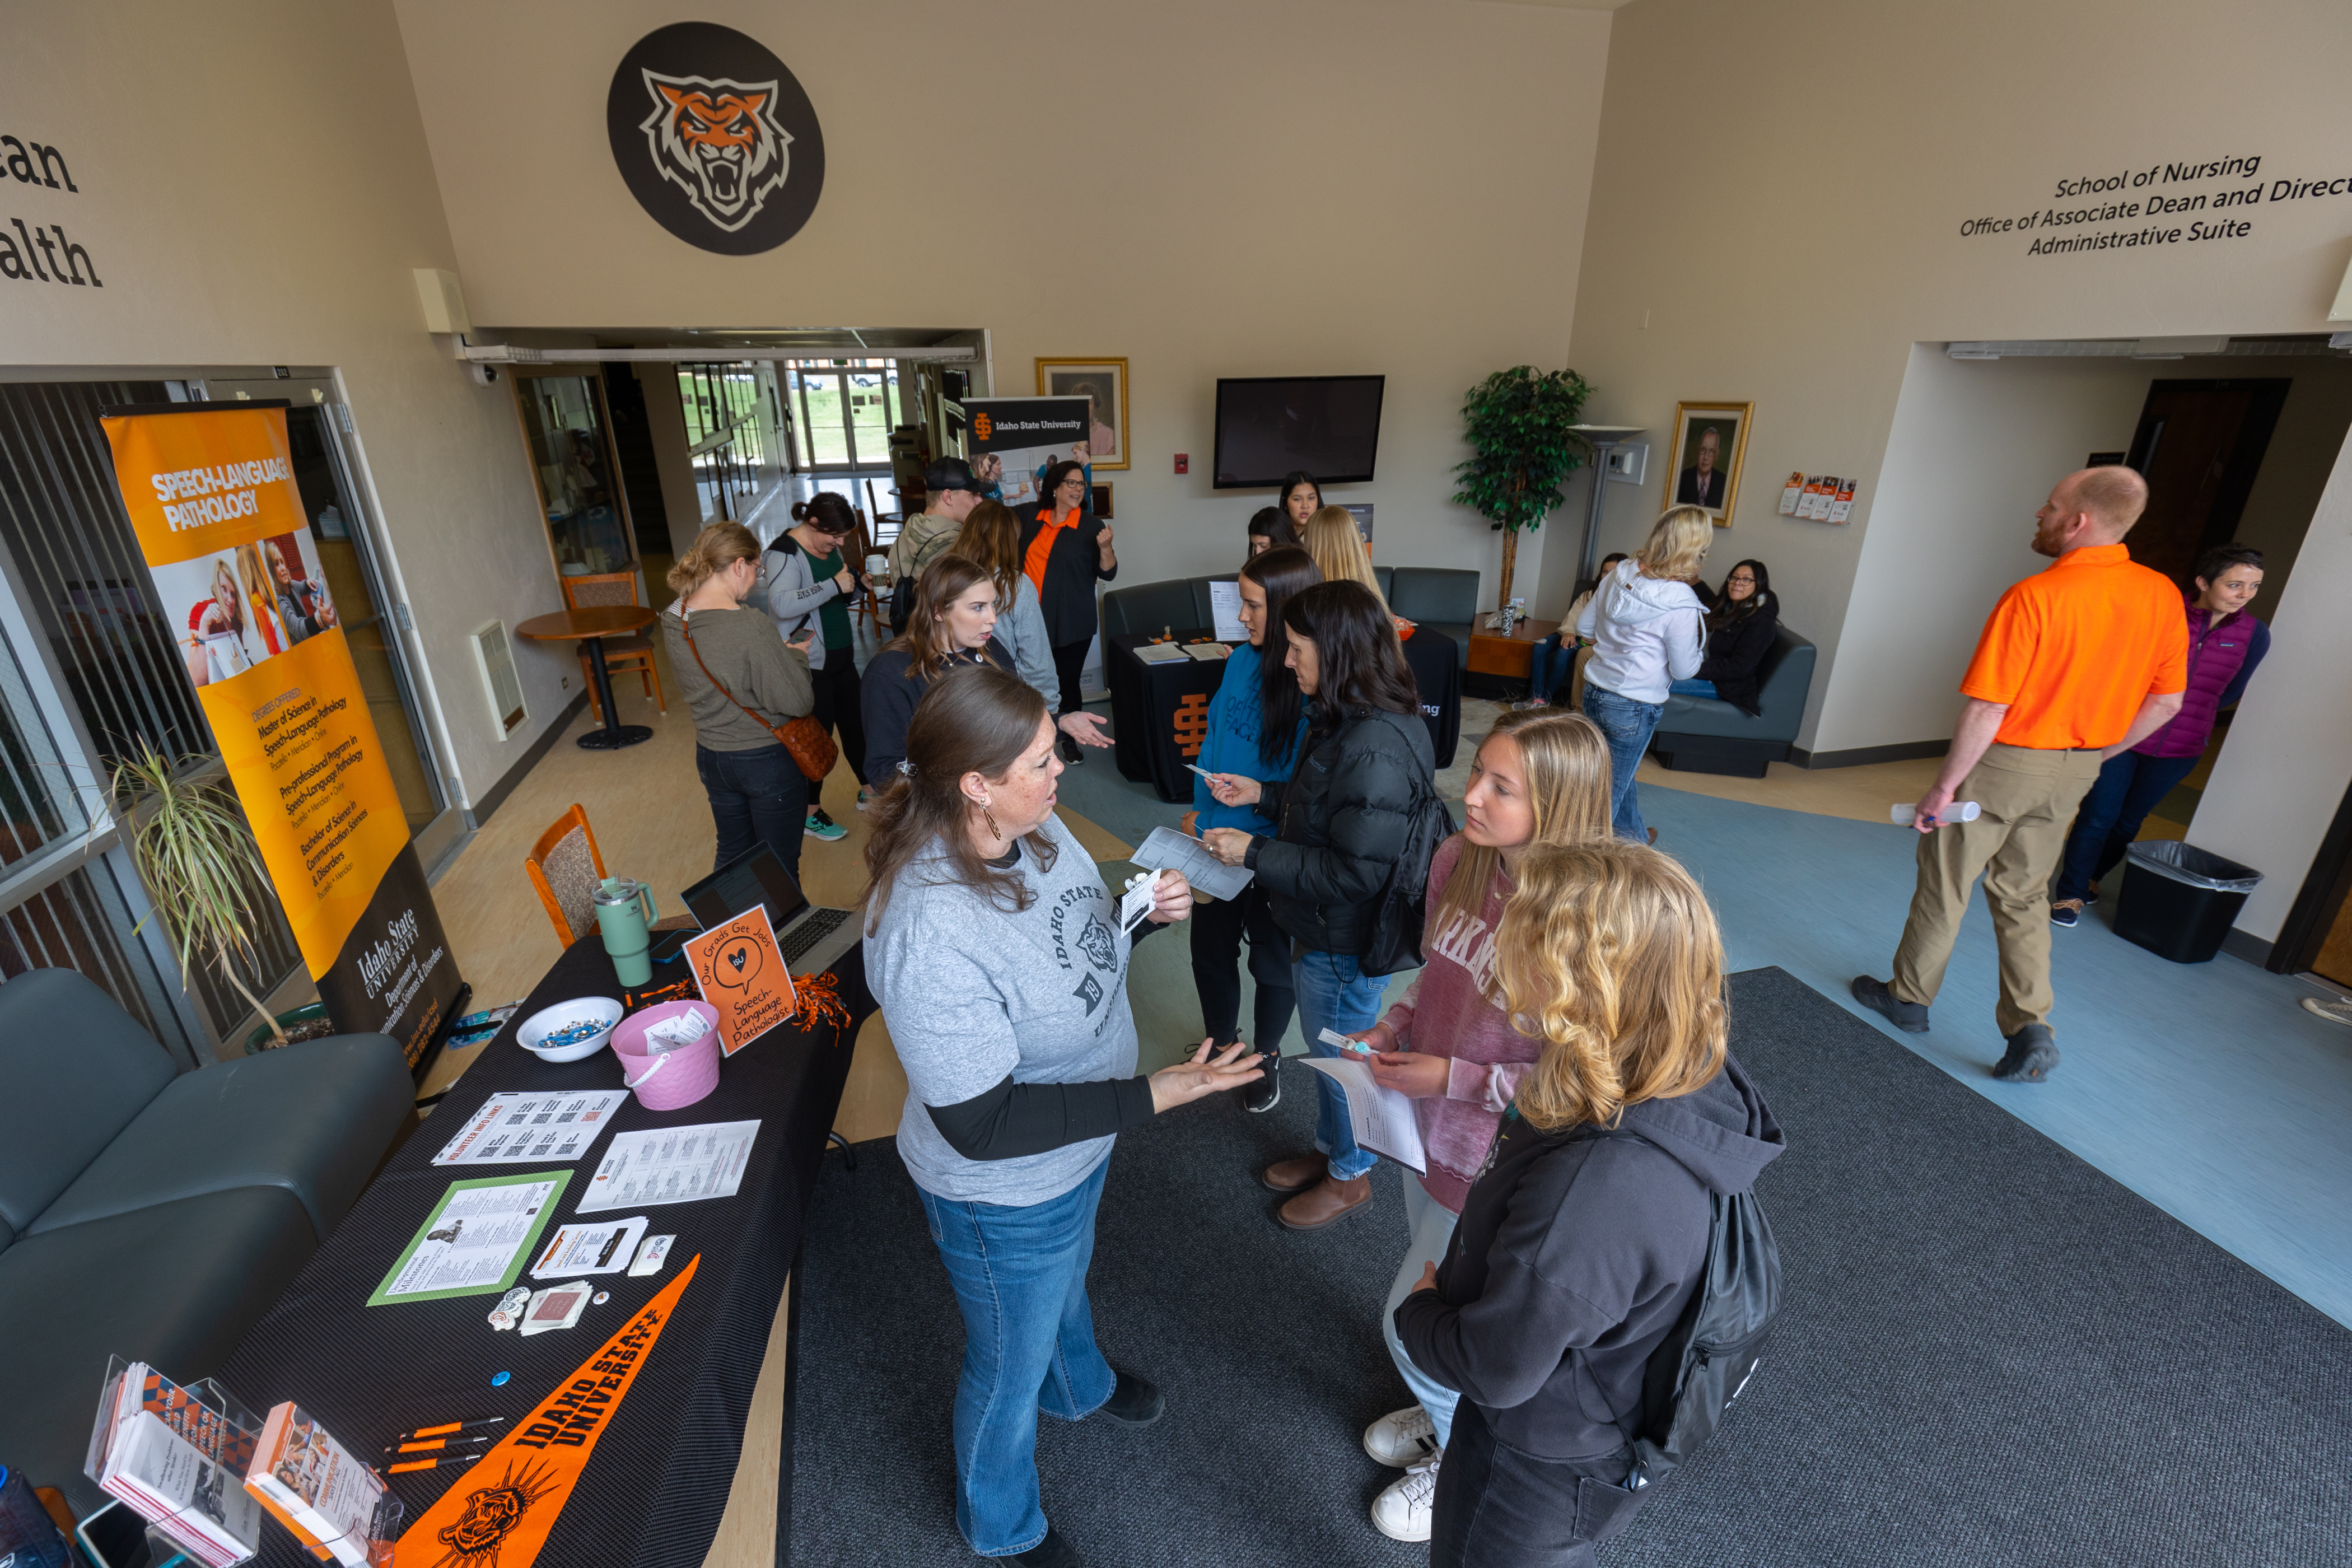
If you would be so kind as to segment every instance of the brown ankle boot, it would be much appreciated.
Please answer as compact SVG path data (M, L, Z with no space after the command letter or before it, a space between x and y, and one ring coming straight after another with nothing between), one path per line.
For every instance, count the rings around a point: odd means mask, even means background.
M1276 1163L1263 1170L1258 1180L1269 1190L1282 1194L1293 1194L1306 1191L1324 1180L1328 1173L1328 1158L1320 1152L1312 1152Z
M1369 1173L1352 1180L1341 1181L1328 1176L1315 1187L1289 1200L1277 1211L1281 1223L1290 1228L1304 1230L1318 1229L1370 1204L1372 1194Z

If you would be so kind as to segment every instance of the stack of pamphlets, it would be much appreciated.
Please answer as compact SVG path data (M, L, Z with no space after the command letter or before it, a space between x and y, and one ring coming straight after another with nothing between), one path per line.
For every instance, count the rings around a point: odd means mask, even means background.
M260 1538L261 1509L241 1484L254 1457L256 1435L226 1414L140 1363L133 1363L110 1391L110 1406L100 1411L100 1451L93 1455L93 1473L102 1489L172 1535L209 1568L224 1568L255 1555Z
M393 1549L378 1521L387 1490L383 1479L323 1430L315 1419L289 1401L275 1406L264 1419L252 1464L243 1479L246 1490L319 1558L353 1568L390 1563Z

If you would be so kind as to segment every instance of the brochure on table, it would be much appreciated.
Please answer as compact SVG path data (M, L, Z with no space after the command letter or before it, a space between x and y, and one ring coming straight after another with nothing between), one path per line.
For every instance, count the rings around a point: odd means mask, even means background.
M577 1215L735 1195L761 1122L757 1120L627 1132L617 1135L575 1211Z
M648 1222L645 1215L637 1215L624 1220L603 1222L571 1222L560 1226L541 1250L530 1271L534 1279L551 1279L618 1271L629 1266Z
M507 1092L492 1095L431 1162L436 1166L570 1162L583 1155L629 1095L626 1089L597 1091L570 1091L555 1094Z
M554 1172L454 1181L368 1301L371 1306L502 1292L513 1284L551 1216L557 1200L571 1178L570 1172Z
M100 1488L156 1526L207 1568L223 1568L252 1558L259 1548L261 1508L241 1485L257 1447L259 1423L211 1379L183 1386L164 1377L146 1363L111 1358L84 1468Z
M318 1557L351 1568L388 1563L404 1510L388 1492L384 1479L326 1432L312 1416L289 1401L273 1407L264 1421L254 1462L243 1479L245 1488L273 1517Z

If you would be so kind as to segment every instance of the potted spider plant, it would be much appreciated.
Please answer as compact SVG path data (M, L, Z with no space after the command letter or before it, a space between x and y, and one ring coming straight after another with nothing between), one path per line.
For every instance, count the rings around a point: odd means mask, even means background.
M257 966L257 935L264 917L259 900L266 875L257 847L225 781L194 777L185 770L193 756L175 764L142 739L137 754L116 763L110 779L118 815L131 825L128 847L152 900L151 916L163 920L186 986L199 967L215 968L265 1019L247 1047L268 1049L334 1031L317 1004L275 1018L239 973Z

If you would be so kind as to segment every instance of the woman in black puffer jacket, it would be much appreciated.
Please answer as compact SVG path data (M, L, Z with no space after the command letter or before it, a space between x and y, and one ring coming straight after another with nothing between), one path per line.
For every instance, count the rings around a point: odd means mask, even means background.
M1287 663L1315 706L1302 756L1287 782L1265 782L1229 773L1211 776L1208 788L1223 805L1254 804L1279 827L1271 840L1236 828L1212 828L1202 837L1221 860L1252 869L1279 927L1301 947L1292 967L1301 1029L1311 1053L1339 1055L1318 1037L1325 1030L1349 1036L1375 1022L1387 976L1362 974L1360 957L1370 939L1381 896L1402 854L1417 807L1433 794L1434 750L1391 618L1376 594L1354 582L1320 583L1286 600L1282 617ZM1319 1074L1317 1152L1273 1163L1260 1178L1270 1190L1293 1194L1279 1215L1290 1228L1316 1229L1369 1204L1374 1155L1354 1143L1343 1096Z

